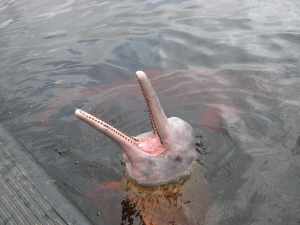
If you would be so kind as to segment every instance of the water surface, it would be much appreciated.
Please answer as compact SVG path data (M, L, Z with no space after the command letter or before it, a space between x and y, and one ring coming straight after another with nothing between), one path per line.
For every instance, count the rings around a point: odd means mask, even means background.
M202 135L207 151L201 153L205 173L210 187L211 199L206 224L215 225L243 224L268 225L296 225L300 223L300 80L299 72L300 36L300 3L296 0L276 1L224 0L219 1L185 0L168 1L158 0L137 1L133 0L125 1L69 0L64 1L10 0L0 0L0 121L46 171L64 194L95 224L105 224L105 217L98 214L99 210L86 196L100 184L119 179L122 175L121 156L119 148L102 135L76 120L73 114L75 108L80 107L97 115L133 136L150 128L145 106L134 77L135 70L145 70L150 76L168 115L176 115L190 122L196 130L196 135Z

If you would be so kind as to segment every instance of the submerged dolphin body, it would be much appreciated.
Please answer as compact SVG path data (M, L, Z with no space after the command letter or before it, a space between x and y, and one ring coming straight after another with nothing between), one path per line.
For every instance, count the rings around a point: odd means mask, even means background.
M135 137L130 137L107 123L84 111L79 109L75 110L75 115L82 120L103 133L119 144L123 151L123 155L125 163L127 179L125 187L128 192L128 199L139 212L142 221L147 225L160 225L164 224L189 225L203 224L208 201L207 196L206 182L200 171L199 166L196 162L197 156L194 146L194 136L192 126L185 121L177 117L167 118L163 109L147 75L141 71L137 71L136 76L149 110L149 115L152 127L152 131L141 134Z

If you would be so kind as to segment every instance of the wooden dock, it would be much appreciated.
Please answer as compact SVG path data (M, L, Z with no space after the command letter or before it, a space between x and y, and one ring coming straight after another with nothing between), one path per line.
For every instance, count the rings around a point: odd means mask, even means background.
M17 143L11 135L0 125L0 225L90 225L90 222L81 214L79 210L72 205L58 190L54 183L37 163L23 150L21 145Z

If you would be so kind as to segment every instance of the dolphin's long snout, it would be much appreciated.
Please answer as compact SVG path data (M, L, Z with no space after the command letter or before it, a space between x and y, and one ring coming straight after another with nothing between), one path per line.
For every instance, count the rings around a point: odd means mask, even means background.
M76 109L75 111L75 115L80 119L88 124L94 128L95 128L103 133L118 143L122 145L135 145L137 144L136 140L132 137L128 136L119 130L102 120L80 109Z
M138 81L144 97L149 110L149 115L154 133L156 133L159 137L162 144L164 144L164 140L166 140L168 132L168 120L163 109L161 105L158 97L149 79L146 74L142 71L137 71L136 73L137 79Z

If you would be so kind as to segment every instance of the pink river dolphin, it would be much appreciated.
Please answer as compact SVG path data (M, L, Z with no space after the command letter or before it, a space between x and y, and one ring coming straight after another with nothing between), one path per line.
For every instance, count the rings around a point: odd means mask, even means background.
M80 109L76 109L75 115L80 119L101 132L118 144L122 150L125 166L125 175L120 186L125 194L128 203L138 215L141 224L150 225L200 225L205 223L205 217L208 207L209 197L207 183L201 171L201 167L197 162L197 153L195 149L193 128L189 123L178 117L167 117L161 105L158 97L147 75L141 71L137 71L136 77L148 108L150 121L152 130L133 137L126 134L102 120ZM106 186L117 190L119 186L115 183L111 183ZM106 213L113 214L110 207ZM131 225L133 221L127 218Z

